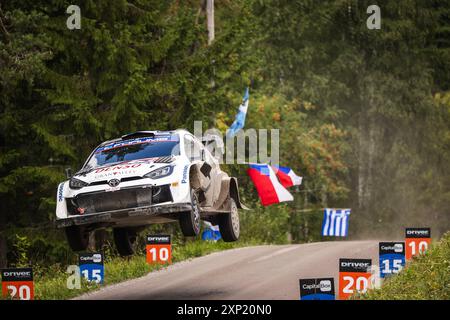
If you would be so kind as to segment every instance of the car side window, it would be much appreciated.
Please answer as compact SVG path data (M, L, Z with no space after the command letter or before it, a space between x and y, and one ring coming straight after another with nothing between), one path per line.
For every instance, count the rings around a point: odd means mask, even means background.
M210 165L213 167L217 167L219 163L218 164L218 160L210 153L210 151L205 148L204 147L205 151L205 161Z
M184 150L187 157L192 161L193 153L193 141L188 136L184 136Z
M191 160L189 161L201 160L201 154L202 146L193 140L193 138L189 136L185 136L184 139L184 147L186 156Z
M196 141L194 141L194 149L193 156L194 160L202 160L202 152L203 146L201 144Z

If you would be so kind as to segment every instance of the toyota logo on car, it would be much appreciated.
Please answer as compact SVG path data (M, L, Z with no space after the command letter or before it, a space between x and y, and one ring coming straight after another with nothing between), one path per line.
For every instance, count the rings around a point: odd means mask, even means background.
M116 179L112 179L108 181L108 185L112 187L116 187L120 184L120 180Z

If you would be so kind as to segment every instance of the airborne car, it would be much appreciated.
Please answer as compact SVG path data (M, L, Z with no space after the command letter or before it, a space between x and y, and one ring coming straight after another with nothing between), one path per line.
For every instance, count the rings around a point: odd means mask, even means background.
M112 227L116 247L121 255L133 255L133 243L136 238L136 233L150 224L179 221L182 232L185 236L195 236L199 233L202 219L219 226L223 240L229 242L238 240L240 230L238 208L243 208L239 197L237 179L222 171L217 160L203 144L200 140L185 130L173 131L141 131L125 135L120 138L104 142L93 151L81 169L68 180L59 184L57 191L56 225L65 230L69 245L75 252L87 249L90 232L100 228Z

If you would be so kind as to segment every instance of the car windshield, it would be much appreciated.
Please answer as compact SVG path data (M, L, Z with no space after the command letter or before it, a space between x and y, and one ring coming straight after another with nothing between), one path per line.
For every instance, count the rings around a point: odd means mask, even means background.
M85 168L93 168L104 165L127 161L158 157L171 156L179 155L179 139L178 135L173 135L169 136L161 136L140 138L127 140L116 142L97 148L87 163Z

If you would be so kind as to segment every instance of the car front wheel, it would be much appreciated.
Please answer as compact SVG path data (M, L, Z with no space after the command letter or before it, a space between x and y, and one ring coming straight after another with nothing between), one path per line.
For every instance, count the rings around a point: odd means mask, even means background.
M230 212L224 213L219 216L218 222L220 231L222 238L225 242L233 242L238 240L240 233L240 225L238 209L235 200L231 198L230 201Z
M194 190L191 190L191 200L192 208L190 211L181 213L179 219L181 229L184 236L189 237L193 237L198 235L200 231L201 225L200 213L200 209L197 196Z
M118 251L121 256L128 256L133 255L134 251L134 243L136 242L136 238L137 236L135 231L129 228L116 228L114 229L113 230L113 236L117 251Z
M72 250L75 251L83 251L87 249L89 242L89 237L90 233L83 227L79 226L70 226L65 228L66 237L69 245Z

